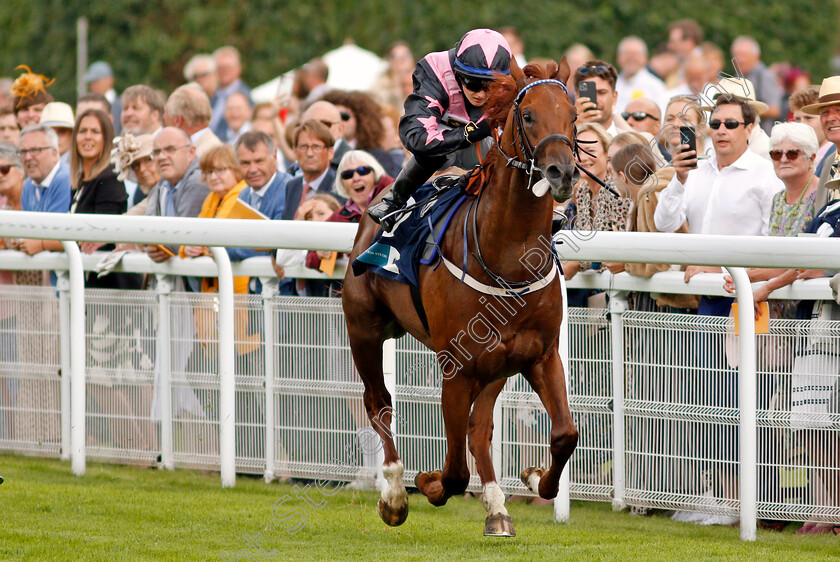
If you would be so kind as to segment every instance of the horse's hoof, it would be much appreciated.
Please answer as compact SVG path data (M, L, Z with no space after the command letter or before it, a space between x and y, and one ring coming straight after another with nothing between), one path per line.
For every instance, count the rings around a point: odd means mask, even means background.
M545 472L544 469L537 467L530 467L523 470L520 475L520 478L524 485L532 492L539 495L539 482Z
M417 474L415 478L415 485L420 493L427 497L428 501L436 507L440 507L446 504L449 497L442 483L442 474L438 471L432 472L422 472Z
M499 514L488 516L485 521L484 536L504 537L514 537L516 536L510 515Z
M378 511L381 518L387 525L393 527L402 525L407 518L408 512L408 504L407 502L402 506L398 508L393 508L387 503L380 499L378 503Z

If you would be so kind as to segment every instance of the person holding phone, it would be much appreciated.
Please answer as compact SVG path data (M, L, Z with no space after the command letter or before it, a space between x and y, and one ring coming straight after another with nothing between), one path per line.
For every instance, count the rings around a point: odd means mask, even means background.
M687 219L690 232L699 234L768 235L770 211L774 195L784 189L784 184L775 174L773 164L750 150L748 140L755 121L756 111L745 99L734 96L719 96L709 121L714 152L710 158L698 161L696 149L692 150L684 141L673 155L672 163L676 173L669 184L661 193L654 217L656 229L663 232L675 232ZM686 283L694 274L706 271L720 272L719 268L688 266L685 277ZM720 305L720 315L729 315L729 302Z
M413 73L414 91L405 101L405 113L400 122L400 139L412 156L405 164L390 190L380 202L368 208L367 213L386 231L390 231L398 220L397 211L402 208L415 190L431 177L434 172L451 164L470 169L479 162L473 145L491 137L491 129L483 114L483 107L489 99L488 86L497 74L510 74L511 49L504 37L491 29L476 29L467 32L453 49L429 54L418 63Z
M610 63L600 60L590 60L576 70L574 75L576 92L575 105L578 117L578 123L594 122L600 124L608 133L612 137L623 131L633 130L620 115L614 113L617 96L615 87L618 75L616 70Z

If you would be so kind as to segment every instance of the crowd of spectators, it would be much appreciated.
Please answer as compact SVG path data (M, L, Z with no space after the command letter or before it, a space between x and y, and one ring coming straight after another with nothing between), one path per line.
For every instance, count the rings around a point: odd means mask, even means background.
M411 91L415 58L408 43L400 41L387 51L388 69L369 91L337 91L328 85L329 69L322 59L314 59L297 71L291 96L255 105L241 74L247 61L230 45L190 58L183 70L187 82L168 94L142 83L115 91L120 72L101 60L90 65L85 76L90 92L71 105L52 99L47 78L28 71L15 80L0 107L0 208L61 213L99 213L178 217L239 217L243 207L270 220L359 221L370 201L398 175L407 157L397 134L403 101ZM672 22L661 46L651 55L643 38L625 37L617 47L615 63L595 58L585 45L575 44L564 53L571 67L570 88L578 115L578 138L586 143L579 162L597 177L608 180L609 190L583 175L565 209L573 227L585 229L708 234L792 236L810 229L818 235L835 235L830 217L840 193L840 160L834 159L840 143L840 77L828 77L818 87L804 71L787 63L767 66L756 39L741 35L729 47L736 76L723 79L724 51L703 38L703 28L691 19ZM323 252L272 251L229 248L231 260L270 254L283 295L336 295L335 283L285 279L286 268L303 264L316 270L340 257ZM638 300L640 308L728 316L732 298L662 296ZM592 268L645 276L670 268L667 264L565 263L566 278ZM770 281L755 300L766 300L770 291L796 280L824 275L821 271L753 270L750 278ZM207 255L207 247L135 246L119 245L118 250L144 251L156 262ZM139 276L112 274L86 278L89 287L139 288ZM22 239L3 241L4 246L31 254L62 250L59 242ZM524 42L515 29L503 31L520 66L525 64ZM215 290L211 282L185 278L179 289L198 292ZM772 308L776 318L796 318L796 303L780 303ZM259 293L257 280L236 279L237 293ZM598 297L590 291L572 294L576 306L590 306ZM5 275L1 282L49 283L46 276L36 279ZM683 266L686 283L696 274L721 269ZM693 127L697 146L691 150L680 126ZM83 244L82 251L109 250L110 246ZM581 95L581 84L589 82L595 95ZM247 322L237 320L237 329L247 330Z

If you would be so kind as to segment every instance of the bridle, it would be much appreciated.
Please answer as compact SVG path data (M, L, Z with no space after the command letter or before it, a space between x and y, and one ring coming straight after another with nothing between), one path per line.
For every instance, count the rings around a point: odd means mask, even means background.
M544 178L544 171L535 164L541 149L550 142L559 141L569 146L573 153L576 167L601 186L606 188L618 196L617 192L608 184L581 166L579 154L582 152L595 157L579 145L590 142L577 140L577 126L574 127L574 139L559 133L550 134L539 141L534 148L524 131L525 126L519 104L530 89L538 85L551 84L560 86L571 102L571 98L565 85L560 81L552 79L542 79L527 84L518 93L513 102L513 120L515 135L514 144L518 146L523 158L518 160L518 155L510 156L505 153L501 146L500 139L497 139L496 145L499 152L507 161L506 166L523 170L529 176L526 188L531 191L535 172Z

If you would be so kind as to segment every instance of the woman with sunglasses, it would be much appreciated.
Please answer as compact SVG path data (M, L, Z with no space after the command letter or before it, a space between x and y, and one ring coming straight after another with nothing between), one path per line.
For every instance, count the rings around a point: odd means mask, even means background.
M394 182L393 178L387 175L381 165L370 153L360 150L347 151L339 163L338 170L335 182L335 191L340 197L348 199L344 205L327 218L327 222L358 223L371 200L383 190ZM333 256L331 251L311 251L307 253L306 266L315 269L320 269L321 259L329 259ZM330 282L324 288L324 296L328 296L341 286L338 282Z
M776 175L784 182L785 189L774 196L770 211L769 236L795 236L803 231L815 216L815 199L819 180L814 173L815 155L819 148L819 142L813 128L801 123L778 123L772 129L770 139L770 155ZM769 281L754 292L757 315L760 302L766 301L772 292L791 283L798 278L813 277L812 271L803 273L798 270L768 269L748 269L751 281ZM771 318L795 319L798 301L773 300L771 304ZM727 274L725 288L730 292L734 292L734 285Z
M487 29L476 29L465 34L456 46L448 51L430 53L419 62L413 74L414 92L405 100L405 113L400 123L400 139L412 156L406 163L388 194L377 204L368 209L368 214L387 231L391 231L398 218L395 212L403 207L411 194L437 170L448 165L471 168L479 162L473 144L478 143L490 136L492 130L483 115L483 107L489 98L487 87L497 73L509 74L511 53L509 45L500 33Z

